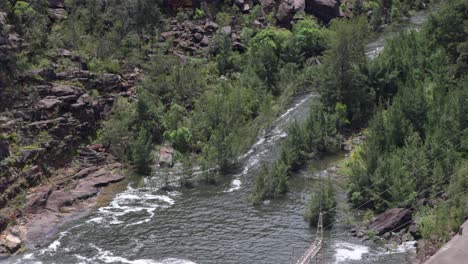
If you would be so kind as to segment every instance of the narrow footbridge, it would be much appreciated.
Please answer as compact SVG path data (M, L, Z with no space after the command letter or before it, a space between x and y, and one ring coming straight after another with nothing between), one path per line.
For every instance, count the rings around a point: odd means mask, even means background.
M317 264L319 260L318 256L320 252L321 253L323 245L323 228L322 217L322 213L320 213L319 216L317 230L317 237L305 252L299 259L296 263L297 264L306 264L311 263L314 258ZM323 253L322 255L322 260L323 258Z

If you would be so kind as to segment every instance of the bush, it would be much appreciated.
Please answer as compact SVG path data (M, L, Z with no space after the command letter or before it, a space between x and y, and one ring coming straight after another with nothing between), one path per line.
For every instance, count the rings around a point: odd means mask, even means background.
M308 17L295 25L293 30L294 34L294 38L296 39L296 43L300 48L300 49L306 57L318 56L324 52L326 47L326 41L325 32L319 28L316 22L312 19Z
M306 208L305 218L311 226L316 226L318 222L320 212L323 213L323 223L324 227L330 225L334 220L336 212L336 208L335 208L337 204L335 198L335 191L331 180L328 180L326 184L318 191L313 193L309 202Z

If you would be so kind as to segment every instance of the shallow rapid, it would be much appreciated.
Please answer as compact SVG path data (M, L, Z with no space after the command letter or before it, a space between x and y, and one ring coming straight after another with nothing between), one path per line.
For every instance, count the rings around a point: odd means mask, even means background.
M311 102L317 98L314 92L296 99L288 110L273 123L269 130L262 134L248 152L239 158L242 168L237 172L215 186L200 186L194 189L177 188L171 191L162 191L156 177L145 179L143 183L131 180L126 190L116 195L108 205L100 208L87 217L68 223L61 228L59 234L46 246L12 258L1 263L132 263L136 264L151 263L288 263L297 258L315 238L315 228L309 226L303 217L306 204L312 192L318 188L317 180L330 165L334 161L342 159L342 155L331 156L312 164L310 169L305 170L293 177L290 183L290 192L282 199L267 201L259 206L252 206L247 199L253 180L260 165L264 162L270 162L277 158L281 140L287 136L287 128L293 120L301 121L307 116ZM345 224L344 217L339 213L337 222L334 228L326 233L325 257L327 263L407 263L412 256L414 247L409 243L389 251L369 241L363 242L359 239L351 237ZM384 35L367 46L367 55L373 59L383 48ZM422 12L416 14L404 28L419 26L427 13ZM344 200L344 191L340 195Z

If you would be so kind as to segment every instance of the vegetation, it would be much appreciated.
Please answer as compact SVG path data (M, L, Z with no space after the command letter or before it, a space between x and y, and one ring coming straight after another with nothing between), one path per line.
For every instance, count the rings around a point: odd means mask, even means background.
M336 213L336 209L335 190L333 184L331 180L327 180L324 186L321 186L321 189L314 193L313 193L311 198L307 206L305 216L306 220L310 223L311 226L315 226L318 221L320 213L324 212L322 219L324 227L328 227L333 223Z
M453 1L444 6L440 12L430 17L420 32L408 32L388 42L382 55L370 63L368 73L368 82L376 94L378 109L370 121L367 131L367 143L353 153L350 164L351 175L349 189L351 202L356 206L365 206L379 212L396 206L401 207L416 206L418 199L426 198L442 205L433 208L423 207L419 209L419 223L424 237L428 238L432 235L447 238L450 231L457 227L463 220L465 202L463 193L467 191L466 180L463 176L468 165L466 161L467 149L467 111L465 105L468 94L466 89L467 79L464 63L466 39L461 32L467 32L466 23L463 27L462 22L467 20L467 1Z

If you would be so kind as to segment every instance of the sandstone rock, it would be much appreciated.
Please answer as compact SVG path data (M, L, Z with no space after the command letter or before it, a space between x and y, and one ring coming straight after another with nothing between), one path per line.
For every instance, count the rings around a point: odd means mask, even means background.
M305 11L308 13L312 14L327 23L331 21L334 18L338 17L340 14L340 10L339 6L340 4L339 0L305 0Z
M294 8L293 1L291 0L282 0L280 4L277 11L276 15L276 19L283 25L286 26L290 26L290 23L295 13Z
M65 19L66 19L68 14L66 10L62 8L55 9L49 8L49 18L54 21L59 21Z
M45 207L47 200L50 195L53 189L49 186L44 186L37 189L32 193L27 195L24 209L26 213L36 213L41 209Z
M49 0L48 7L51 8L55 9L59 8L63 8L65 7L64 2L64 0Z
M276 5L275 0L260 0L261 5L265 13L269 13L273 11L276 7Z
M47 98L40 100L37 105L37 108L43 110L49 110L60 106L61 104L62 106L62 101L59 100L55 98Z
M212 33L216 31L217 30L219 26L215 22L209 21L205 23L205 31Z
M222 27L220 33L221 31L221 34L225 35L230 36L232 32L232 30L231 26L224 26L226 27Z
M0 12L0 25L6 25L7 23L7 13L5 12Z
M200 43L201 45L206 47L207 46L209 45L209 38L206 36L204 36L201 41Z
M173 165L173 161L172 156L173 152L173 148L169 147L161 147L159 153L159 166L165 166L172 167Z
M8 142L0 140L0 161L4 160L6 158L10 155L9 149L9 145Z
M241 53L245 52L246 50L246 48L242 43L238 42L234 42L232 45L233 50L237 51Z
M21 246L21 242L20 238L11 234L7 234L6 236L0 238L0 244L4 245L11 253L16 252Z
M58 85L53 87L52 87L51 91L50 91L52 95L59 96L64 96L73 95L77 93L77 90L79 90L79 88L66 85Z
M249 13L251 9L249 4L245 4L241 10L242 13Z
M403 208L395 208L388 210L381 214L377 215L369 225L369 229L373 230L377 235L381 235L387 232L392 231L398 231L407 226L404 224L411 220L411 211L407 209ZM399 228L395 230L395 228Z
M163 40L167 40L168 39L174 35L174 32L162 32L160 35Z
M104 73L101 78L102 82L106 85L115 85L119 83L121 79L120 75L108 73Z
M295 13L299 12L304 11L305 7L305 0L293 0L293 5Z
M197 42L201 42L202 38L203 40L203 35L200 33L195 33L194 36L194 40Z

